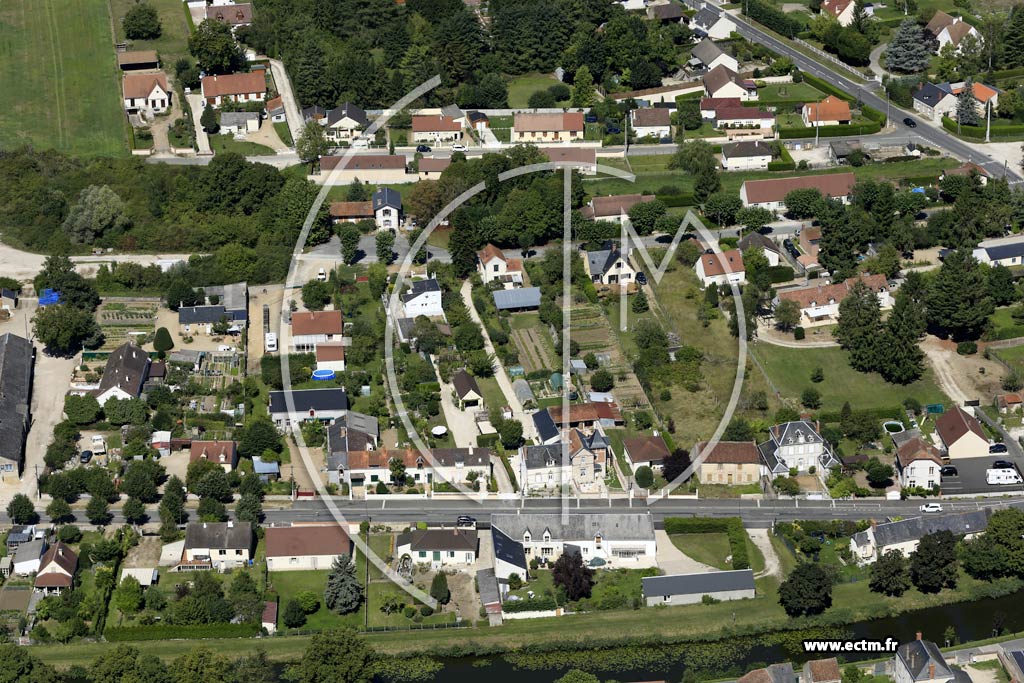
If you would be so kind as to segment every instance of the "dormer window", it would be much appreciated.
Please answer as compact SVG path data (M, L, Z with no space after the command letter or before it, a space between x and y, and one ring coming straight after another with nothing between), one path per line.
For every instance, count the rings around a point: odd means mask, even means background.
M551 536L549 532L545 532L543 536L543 541L547 542L551 540Z
M529 543L531 540L531 536L529 532L525 532L523 536L524 540L524 542Z

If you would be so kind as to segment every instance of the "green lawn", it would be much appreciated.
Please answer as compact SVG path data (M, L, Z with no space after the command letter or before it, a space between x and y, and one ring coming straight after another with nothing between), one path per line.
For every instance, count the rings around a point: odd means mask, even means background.
M174 62L180 57L189 56L188 43L190 28L186 16L188 11L184 3L177 0L146 0L158 12L162 29L160 37L152 40L129 40L131 50L156 50L161 58L163 67L169 74L173 72ZM121 21L129 9L136 4L136 0L110 0L117 40L121 42L127 41Z
M125 154L127 150L126 121L121 102L120 77L113 50L110 18L105 0L6 0L0 7L0 91L7 94L5 106L0 109L0 150L28 144L43 149L53 148L81 156L108 156Z
M1016 337L1024 336L1024 322L1014 319L1012 313L1018 308L1011 306L997 308L989 318L990 325L993 339L1008 339Z
M509 320L512 329L528 329L537 326L539 323L539 315L536 313L516 313L511 316Z
M778 114L776 117L776 124L779 129L804 128L806 127L800 115L793 113L789 113L787 114Z
M284 144L288 146L293 146L293 141L290 129L287 122L277 122L272 124L279 137Z
M804 102L813 102L823 98L826 95L805 81L800 83L788 83L770 84L758 89L758 102L770 104L774 101L787 101L800 100Z
M221 153L232 152L240 154L244 156L257 155L275 155L274 150L269 147L256 143L240 140L236 140L233 135L226 134L209 135L211 147L215 153Z
M1024 346L1017 346L1003 349L994 349L990 352L995 354L998 358L1021 372L1024 372Z
M484 398L484 402L485 406L488 410L502 407L507 405L508 401L497 382L496 378L490 377L485 378L476 378Z
M515 77L508 83L508 100L510 108L522 108L528 106L529 97L535 92L544 90L558 83L550 74L531 73Z
M288 601L302 591L310 590L322 596L325 588L328 574L325 570L308 571L281 571L269 573L270 586L279 594L279 620ZM359 629L363 623L362 610L346 615L339 615L327 609L322 600L318 611L307 616L307 621L303 629L318 630L348 626ZM279 623L279 628L284 629L283 623ZM362 565L360 561L360 573L362 573Z
M692 559L721 570L731 569L731 565L726 560L731 554L728 536L724 533L706 533L704 534L680 534L671 536L672 542L679 550Z
M944 403L949 400L936 385L931 369L926 369L922 379L907 385L888 384L876 373L861 373L850 368L846 352L837 347L796 349L761 343L751 347L751 351L760 362L773 383L784 397L798 401L802 392L813 385L821 394L823 411L839 410L847 400L854 409L897 406L906 398L915 397L921 404ZM817 367L824 368L825 381L815 384L810 381L810 374Z

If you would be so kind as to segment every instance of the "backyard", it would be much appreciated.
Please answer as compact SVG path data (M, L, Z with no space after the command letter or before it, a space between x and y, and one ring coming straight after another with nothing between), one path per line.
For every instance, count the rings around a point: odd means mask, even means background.
M515 77L508 84L508 102L510 108L523 108L527 106L529 98L534 92L542 91L559 82L550 74L531 73Z
M236 140L233 135L227 134L209 135L210 145L215 153L222 153L233 152L244 156L257 155L275 155L274 150L264 145L243 140Z
M187 5L179 0L148 0L149 5L157 10L161 26L161 35L156 39L127 41L131 50L157 50L165 69L172 72L175 61L181 57L189 56L188 41L190 30ZM136 4L136 0L110 0L110 6L114 19L113 24L115 28L118 42L126 42L122 19L129 9Z
M0 90L10 95L0 113L0 148L7 149L29 144L41 149L53 148L68 153L86 156L123 155L126 151L126 120L121 106L119 77L112 42L110 17L106 0L9 0L0 6L0 26L4 27L4 39L0 44Z

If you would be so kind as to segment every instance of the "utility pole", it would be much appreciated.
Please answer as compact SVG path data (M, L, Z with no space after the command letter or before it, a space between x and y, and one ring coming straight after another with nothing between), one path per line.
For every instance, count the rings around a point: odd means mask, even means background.
M819 99L815 106L815 148L817 148L819 144L820 132L820 106L821 100Z

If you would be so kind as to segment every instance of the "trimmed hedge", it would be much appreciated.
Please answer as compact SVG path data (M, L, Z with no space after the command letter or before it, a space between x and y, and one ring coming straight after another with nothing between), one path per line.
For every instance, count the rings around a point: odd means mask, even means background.
M718 519L714 518L665 518L664 523L664 530L669 534L725 533L729 540L733 569L747 569L751 567L747 550L747 541L748 537L743 527L741 518L736 517Z
M696 206L698 203L695 197L692 193L685 193L687 194L673 195L666 195L658 196L658 200L662 202L667 207L681 207Z
M531 611L543 611L554 610L557 608L557 604L552 596L538 596L531 599L512 601L506 601L502 603L502 611L511 613Z
M776 284L791 281L794 277L795 273L793 268L789 266L780 265L778 266L773 266L768 269L771 283Z
M961 125L959 132L956 121L944 115L942 121L943 126L947 131L964 137L983 140L985 138L986 126L971 126ZM1024 136L1024 124L991 125L991 134L993 138L1015 136Z
M854 125L841 125L823 126L819 128L817 133L819 137L835 137L857 135L871 135L881 131L881 122L873 121L869 123ZM813 137L815 133L813 128L790 128L779 131L779 138L784 139L797 139Z
M1017 68L1002 70L993 72L990 77L995 80L1001 80L1003 79L1024 76L1024 67L1019 67Z
M499 440L499 436L496 432L495 434L479 434L477 437L477 446L485 448L491 448L495 447Z
M810 84L821 91L835 96L848 102L852 102L856 99L848 93L836 87L824 80L807 72L803 72L804 81Z
M261 632L261 627L254 624L220 624L180 625L160 624L156 625L133 627L110 627L105 630L104 636L108 642L139 641L177 639L236 638L251 637Z
M869 416L877 420L900 419L904 416L904 408L901 406L890 406L888 407L882 407L866 409L854 410L853 414L857 416ZM831 412L823 412L818 414L819 421L823 423L838 423L841 419L841 414L838 410Z
M767 170L772 171L792 171L796 169L796 165L793 161L788 162L779 160L779 161L768 162Z

